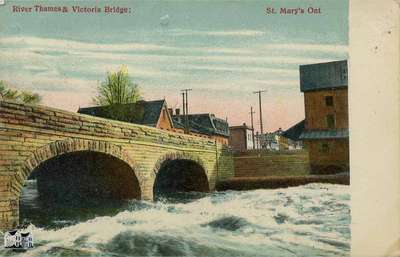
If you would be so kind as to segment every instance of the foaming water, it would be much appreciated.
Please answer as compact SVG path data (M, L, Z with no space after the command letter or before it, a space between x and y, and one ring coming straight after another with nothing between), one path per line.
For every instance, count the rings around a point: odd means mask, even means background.
M350 252L350 224L349 191L348 186L320 184L311 184L304 186L283 189L244 191L240 192L230 191L205 194L191 193L184 193L161 199L157 202L131 201L116 208L110 208L114 213L92 218L86 216L79 221L66 219L64 224L54 227L51 220L46 224L31 224L28 229L33 232L35 243L34 249L25 251L24 256L78 256L82 255L99 256L348 256ZM0 250L0 255L14 255L10 251Z

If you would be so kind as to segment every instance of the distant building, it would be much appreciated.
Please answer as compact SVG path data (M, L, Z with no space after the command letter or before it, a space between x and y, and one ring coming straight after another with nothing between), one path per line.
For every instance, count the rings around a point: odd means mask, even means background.
M300 84L301 90L304 94L305 112L305 129L302 133L299 138L303 140L309 151L311 169L313 173L328 173L349 170L349 141L348 118L348 77L347 60L307 65L300 66Z
M211 139L215 140L220 143L228 145L229 133L229 125L225 120L218 118L213 114L207 113L202 114L189 114L188 116L189 134ZM170 112L173 121L173 125L177 132L184 133L185 129L185 116L179 113L179 109L177 109L178 115L177 113L173 114L170 108Z
M256 148L253 139L253 129L246 125L246 123L242 123L244 124L240 126L233 126L229 127L230 136L229 139L229 144L232 148L233 150L240 151L244 151Z
M305 129L305 120L303 120L284 131L281 135L281 144L285 145L286 146L288 150L302 149L303 147L303 143L300 137L302 133Z
M99 117L117 120L132 123L154 127L170 131L175 131L173 125L172 118L169 113L167 108L167 104L165 100L145 101L142 100L135 103L125 104L119 104L104 106L99 106L83 108L79 108L78 113L80 113Z
M257 134L257 136L256 136L259 146L259 148L263 149L272 150L284 150L285 146L281 144L281 135L283 131L280 127L279 129L273 132L269 132L262 134Z

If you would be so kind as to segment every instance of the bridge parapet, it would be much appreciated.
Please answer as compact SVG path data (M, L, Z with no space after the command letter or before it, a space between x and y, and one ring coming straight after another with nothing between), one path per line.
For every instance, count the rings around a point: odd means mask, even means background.
M32 106L0 101L0 228L9 228L18 224L19 197L23 186L30 173L40 165L50 159L66 153L89 151L107 154L123 161L131 167L139 182L142 198L151 200L153 196L153 187L156 174L155 170L160 167L160 160L168 159L168 156L178 156L199 162L205 171L211 190L213 190L217 181L233 177L233 161L231 151L225 146L208 139L166 131L150 127L94 117L41 106Z
M94 138L105 137L109 140L113 140L117 142L133 142L144 141L150 143L180 146L178 145L197 147L202 147L206 149L215 149L215 142L211 140L183 134L170 132L146 126L111 120L75 113L60 110L41 106L31 106L23 105L7 102L0 102L0 128L7 128L31 133L38 132L48 135L61 136L75 135L79 134L81 138L85 138L90 139Z

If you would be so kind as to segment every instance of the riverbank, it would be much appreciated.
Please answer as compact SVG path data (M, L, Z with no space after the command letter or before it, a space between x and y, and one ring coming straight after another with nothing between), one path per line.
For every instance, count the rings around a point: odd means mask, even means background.
M340 173L342 174L326 175L315 175L293 176L279 176L257 177L235 177L231 179L219 182L216 186L217 191L230 190L241 190L264 189L269 189L284 188L296 186L305 185L311 183L324 183L333 184L350 185L350 177L348 173Z

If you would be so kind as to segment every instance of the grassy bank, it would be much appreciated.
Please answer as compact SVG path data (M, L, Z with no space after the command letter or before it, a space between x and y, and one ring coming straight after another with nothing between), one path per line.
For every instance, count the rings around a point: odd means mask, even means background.
M268 189L283 188L303 185L311 183L322 183L350 185L350 176L347 174L336 174L334 175L315 175L293 176L282 176L260 177L237 177L224 181L220 182L216 185L216 189L220 191L227 190L240 190L263 189Z

